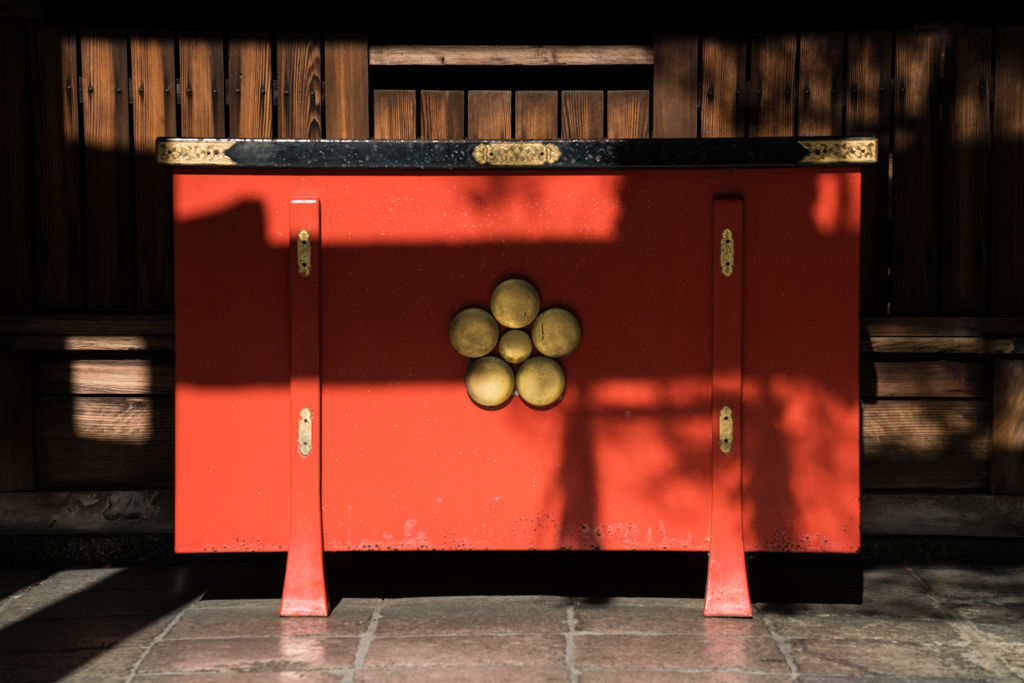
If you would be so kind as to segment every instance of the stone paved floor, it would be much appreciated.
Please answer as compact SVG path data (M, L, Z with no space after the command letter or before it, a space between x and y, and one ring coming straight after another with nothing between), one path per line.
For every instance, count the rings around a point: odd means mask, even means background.
M196 566L56 571L8 570L0 572L0 680L12 683L24 681L259 681L510 681L650 681L773 682L777 681L906 680L1024 680L1024 569L978 570L892 567L865 570L862 604L757 604L753 620L704 619L699 598L630 597L595 599L548 596L475 596L341 599L327 619L277 617L279 601L264 597L216 598L208 587L235 581L232 568Z

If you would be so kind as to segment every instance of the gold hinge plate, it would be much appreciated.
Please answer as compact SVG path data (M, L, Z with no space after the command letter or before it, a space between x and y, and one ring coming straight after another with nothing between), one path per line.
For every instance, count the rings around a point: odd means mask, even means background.
M733 414L731 409L728 405L724 405L720 410L719 421L719 444L721 452L726 454L730 452L733 446L734 424Z
M311 274L311 259L312 255L311 250L310 236L307 230L301 230L298 235L297 249L298 259L298 271L300 276L307 277Z
M478 163L484 165L513 166L540 166L546 164L553 164L561 158L561 150L557 145L550 143L532 143L515 142L511 143L488 143L476 145L472 153L473 159Z
M300 417L298 427L298 451L303 456L308 456L312 449L312 416L311 411L307 408L303 408L300 412Z
M722 234L720 244L720 261L721 271L724 276L728 277L732 275L735 261L735 245L732 231L729 229L725 229Z

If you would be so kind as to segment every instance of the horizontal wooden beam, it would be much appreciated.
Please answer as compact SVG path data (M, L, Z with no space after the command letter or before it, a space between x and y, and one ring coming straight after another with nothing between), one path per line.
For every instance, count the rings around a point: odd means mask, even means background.
M1018 317L861 317L861 337L977 337L981 338L1002 337L1024 337L1024 318Z
M16 336L0 335L0 349L12 351L169 351L175 348L173 336L157 335L139 335L125 334L123 335L36 335Z
M34 393L38 395L84 395L117 394L137 395L170 394L174 392L174 370L173 359L170 354L163 354L157 359L106 359L82 358L70 360L42 360L34 364L32 380Z
M980 494L900 493L864 493L861 497L862 519L861 530L863 535L1002 537L1024 537L1024 496Z
M174 496L171 490L130 490L123 491L23 492L0 493L0 535L45 534L73 534L174 533Z
M643 45L557 46L494 46L378 45L369 47L369 66L542 66L653 65L653 46Z
M966 337L930 337L916 336L896 337L872 336L870 337L861 337L860 348L861 352L885 353L953 353L976 354L1005 354L1024 353L1024 343L1021 339Z
M136 335L174 335L174 316L169 314L122 314L88 315L69 314L63 315L41 314L43 315L0 315L0 335Z

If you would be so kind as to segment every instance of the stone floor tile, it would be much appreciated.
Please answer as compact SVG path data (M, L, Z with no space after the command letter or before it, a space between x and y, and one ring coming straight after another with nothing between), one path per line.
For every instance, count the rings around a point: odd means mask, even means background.
M544 596L456 596L451 597L417 598L388 600L384 602L376 631L379 636L415 635L538 633L563 633L568 629L566 619L568 599Z
M970 604L976 603L981 604L1024 603L1024 568L974 569L950 568L921 568L916 571L936 597L943 603Z
M849 615L817 616L808 615L804 616L771 616L768 621L775 633L784 638L817 639L859 639L925 643L934 642L956 642L961 640L960 633L947 622L940 620L888 619L878 617Z
M582 601L574 607L575 630L579 632L635 632L673 634L770 636L770 632L760 616L750 619L707 618L703 616L703 599L648 598L612 598L600 601Z
M110 649L84 649L46 652L16 653L4 654L0 666L0 678L6 683L27 683L39 681L89 681L106 682L126 678L143 652L143 648L126 647Z
M47 650L66 650L104 648L127 646L146 646L164 629L174 615L168 614L157 618L147 617L108 617L50 620L32 618L3 626L0 630L0 652L27 652Z
M423 637L374 638L364 661L367 668L453 666L531 666L540 667L565 665L565 637L554 634L518 634L514 635L462 635Z
M950 609L960 617L977 625L998 625L1015 626L1024 625L1024 603L1004 603L1002 604L985 604L949 605Z
M579 677L579 683L619 683L626 680L632 683L789 683L792 679L791 675L733 672L707 672L660 671L647 669L601 669L582 671Z
M352 668L359 638L334 637L333 638L263 638L233 638L190 640L165 640L156 644L140 665L139 673L200 672L272 672L279 671Z
M245 637L288 636L357 636L365 631L379 602L375 600L343 600L327 618L313 617L294 617L282 618L279 613L280 602L228 609L203 609L189 608L166 637L172 639Z
M50 576L51 572L47 570L36 570L9 569L0 571L0 607L4 600L13 595L19 595Z
M350 671L291 671L244 673L190 673L177 675L159 674L148 674L136 676L133 681L140 683L336 683L346 679Z
M571 679L567 669L522 666L522 667L450 667L362 670L355 671L353 683L519 683L568 683Z
M864 640L819 640L793 639L788 641L790 652L800 674L811 674L857 676L921 677L987 680L998 675L977 663L966 646L947 643L898 643Z
M764 637L677 635L611 635L582 635L574 637L576 665L581 668L672 668L704 670L738 669L751 672L788 673L789 668L775 641Z

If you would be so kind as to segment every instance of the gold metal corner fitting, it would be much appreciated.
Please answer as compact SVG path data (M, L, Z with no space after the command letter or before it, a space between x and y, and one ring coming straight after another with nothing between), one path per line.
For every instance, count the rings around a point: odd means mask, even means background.
M799 163L810 164L860 163L877 162L877 141L873 139L848 139L844 140L799 140L798 143L807 150L807 154L801 159Z
M157 143L156 158L158 164L176 166L206 165L233 166L237 164L226 154L234 145L236 141L212 140L162 140Z
M735 257L735 245L732 231L729 229L724 229L722 233L720 244L720 261L721 271L724 276L728 277L732 275L734 269Z
M300 276L307 277L311 274L312 251L309 231L303 230L298 233L297 249L298 271Z
M312 416L311 411L307 408L303 408L300 412L300 417L298 427L298 452L304 457L309 455L312 449Z
M557 145L550 143L528 142L510 142L506 143L485 143L477 145L472 152L473 159L478 163L484 165L511 166L540 166L546 164L553 164L561 158L561 151Z
M729 453L732 449L734 438L734 422L732 410L728 405L724 405L720 410L719 421L719 443L720 451L725 454Z

